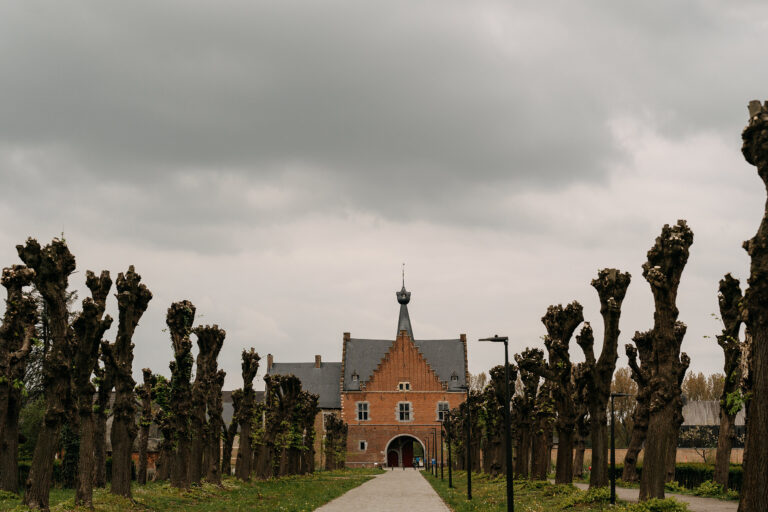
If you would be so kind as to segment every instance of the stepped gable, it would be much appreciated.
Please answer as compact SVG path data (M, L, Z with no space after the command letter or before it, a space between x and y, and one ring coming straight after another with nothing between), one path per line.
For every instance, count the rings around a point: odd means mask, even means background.
M412 391L442 391L444 387L437 375L409 337L407 331L403 330L376 369L366 387L366 391L394 391L399 382L409 382Z

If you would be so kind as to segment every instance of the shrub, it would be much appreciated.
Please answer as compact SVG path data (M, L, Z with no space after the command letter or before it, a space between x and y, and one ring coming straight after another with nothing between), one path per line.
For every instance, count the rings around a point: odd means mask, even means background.
M665 484L665 490L671 492L684 492L685 488L678 483L680 482L674 481Z
M719 496L725 493L723 487L713 481L706 481L701 484L696 488L694 489L693 493L698 496Z
M607 487L600 487L587 490L586 492L579 492L565 501L562 506L562 508L570 508L580 504L607 503L610 501L610 489Z
M687 505L670 498L664 499L653 498L644 502L627 505L625 509L627 512L689 512Z

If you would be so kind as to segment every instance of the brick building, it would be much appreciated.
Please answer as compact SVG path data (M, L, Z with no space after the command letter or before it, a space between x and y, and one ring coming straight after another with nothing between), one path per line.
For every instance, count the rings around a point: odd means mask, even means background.
M439 440L440 421L445 411L455 408L466 398L463 388L468 382L466 338L462 333L458 339L418 340L414 338L407 306L411 295L403 286L397 297L400 308L396 340L353 339L349 333L344 333L340 388L342 418L349 425L346 464L353 467L378 465L397 466L411 466L414 457L423 454L427 448L431 449L434 430Z

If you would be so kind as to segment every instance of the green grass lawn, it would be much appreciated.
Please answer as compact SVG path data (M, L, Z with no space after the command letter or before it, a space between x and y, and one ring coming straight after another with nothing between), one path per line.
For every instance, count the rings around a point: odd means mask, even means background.
M311 475L294 476L264 481L253 481L245 483L230 477L225 478L222 488L205 483L183 492L173 488L167 483L150 483L144 486L133 485L133 501L113 496L105 489L95 489L94 494L94 503L96 511L197 511L202 512L235 511L296 512L313 510L351 489L360 485L382 471L378 469L343 469L345 470L317 472ZM74 510L74 490L51 489L51 511ZM20 497L4 494L0 498L0 509L14 512L28 510L21 505Z
M688 510L684 504L670 500L653 500L640 504L629 504L619 501L615 508L609 504L609 488L602 488L591 491L581 491L571 485L556 485L542 481L517 480L514 485L515 505L515 512L548 512L563 511L594 512L610 510L614 512L684 512ZM455 471L453 479L454 488L449 490L447 472L443 481L423 471L424 476L453 511L458 512L506 512L506 482L504 477L492 478L484 474L472 473L472 500L467 500L466 487L466 471Z

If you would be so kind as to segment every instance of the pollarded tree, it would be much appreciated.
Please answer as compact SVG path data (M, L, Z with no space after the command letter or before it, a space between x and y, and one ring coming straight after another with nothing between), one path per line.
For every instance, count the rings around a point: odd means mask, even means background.
M616 269L602 269L591 283L598 293L604 326L603 344L599 358L595 357L593 336L576 338L585 356L585 362L581 364L586 393L592 454L590 481L590 487L608 486L608 441L607 410L611 389L611 384L618 355L619 322L621 313L621 307L632 276L628 273L623 273Z
M575 301L564 308L562 305L550 306L542 320L548 332L544 339L549 357L548 363L538 365L531 365L527 369L536 373L553 384L551 390L556 406L557 414L556 426L558 435L558 446L556 468L556 483L571 483L573 478L573 445L577 414L574 385L572 377L572 364L570 360L569 349L570 340L577 326L583 322L583 307Z
M324 417L325 427L325 436L323 446L325 458L325 470L331 470L340 469L344 467L346 450L348 426L342 419L335 415L330 414Z
M36 300L24 294L23 288L30 285L34 277L34 271L22 265L16 265L3 269L2 284L7 290L6 308L0 333L0 491L18 492L18 462L19 416L21 409L23 384L28 358L33 346L37 316Z
M742 375L741 369L742 343L739 339L739 331L742 320L742 313L740 305L742 296L739 280L733 278L729 273L719 282L719 291L718 295L720 314L724 327L722 333L717 336L717 341L724 353L724 381L722 393L720 397L720 426L717 444L717 449L714 476L714 481L727 489L728 481L731 451L736 437L735 428L736 415L742 407L743 397L740 386Z
M111 353L108 342L102 340L100 352L102 367L95 369L94 383L98 386L97 389L94 410L94 459L93 486L100 488L106 486L106 425L110 410L110 400L112 389L114 385L111 373L106 371L107 359Z
M232 449L234 440L237 435L239 424L237 420L239 416L241 408L242 389L232 391L233 416L231 420L229 426L222 425L222 435L224 439L222 454L221 471L222 475L232 475L231 461Z
M527 478L529 474L533 433L533 426L535 419L536 395L540 377L535 373L524 369L520 364L520 359L537 358L534 352L538 353L538 357L543 359L543 352L538 349L528 348L520 354L515 354L514 358L518 365L522 388L513 398L513 410L516 429L516 454L514 471L516 476Z
M142 369L143 381L142 385L136 387L136 392L137 396L141 402L141 416L139 422L139 467L137 477L137 482L142 485L147 483L147 475L148 457L147 459L149 435L153 416L152 412L153 388L155 387L156 379L149 368Z
M531 477L535 480L547 480L551 462L551 454L553 443L553 430L556 418L555 402L552 395L552 383L546 380L539 388L536 403L532 445Z
M632 421L633 427L624 460L622 479L627 482L634 482L638 480L637 467L638 456L646 440L648 426L650 399L650 373L643 365L643 361L650 361L650 354L646 354L646 350L650 350L651 344L644 340L652 334L648 332L636 332L633 338L635 345L627 344L625 348L631 371L631 376L637 386L636 403ZM640 353L640 364L638 364L638 349Z
M159 481L164 481L170 479L170 468L173 455L173 446L174 442L173 427L171 421L171 392L170 383L163 375L156 375L152 393L157 409L153 416L153 420L158 426L158 428L163 437L158 448L159 454L156 464L156 468L154 480Z
M301 458L299 470L299 474L311 474L315 469L314 461L315 457L314 442L316 434L314 427L315 418L319 412L318 403L319 396L306 391L302 391L299 410L297 412L298 422L303 431L301 451Z
M207 468L203 468L203 461L205 448L210 442L211 434L209 430L207 405L208 405L209 394L213 392L215 386L217 367L217 359L227 333L217 325L209 326L197 326L193 331L197 338L198 352L195 381L192 387L191 440L189 478L192 483L199 483L203 476L207 474Z
M190 454L190 418L192 407L191 377L193 362L191 351L192 344L189 338L194 320L195 312L195 306L190 302L185 300L171 304L167 312L166 323L170 332L174 354L174 359L169 366L171 370L170 393L168 424L173 440L171 444L170 477L171 485L178 488L189 488L190 484L189 476Z
M765 475L768 471L768 306L768 221L768 203L756 235L743 245L751 258L750 275L743 302L746 310L746 326L750 335L748 369L749 401L747 405L747 415L744 472L744 480L742 485L739 512L746 512L768 510L768 487L765 483ZM749 105L750 122L742 134L743 143L742 153L748 163L757 167L759 176L768 188L768 103L761 105L759 101L751 101Z
M259 369L260 357L252 346L249 351L242 351L242 368L243 386L239 399L240 405L237 420L239 425L240 437L235 473L240 480L249 480L254 467L254 461L251 434L256 396L253 387L253 381Z
M574 400L576 404L576 423L574 443L573 476L580 478L583 476L584 466L584 459L586 447L586 441L590 434L590 428L588 404L587 365L584 363L579 363L574 367L572 376L574 383ZM576 338L578 342L584 335L584 329L581 334ZM591 329L589 329L589 335L592 335Z
M68 277L75 269L75 258L69 250L64 240L56 239L43 248L36 240L29 238L24 245L17 245L17 251L22 261L35 272L33 283L44 299L48 314L51 340L43 364L46 411L34 452L25 492L24 503L31 508L45 510L49 509L49 494L52 483L54 458L57 451L60 429L72 407L71 396L72 334L69 324L69 314L67 304Z
M685 363L681 361L680 346L683 338L676 333L678 312L676 301L681 275L689 257L689 248L693 241L693 234L683 219L673 226L665 225L647 255L647 260L643 265L643 276L651 287L655 303L654 326L650 335L645 338L650 344L651 361L642 363L649 373L650 392L648 430L648 437L653 439L654 443L646 443L644 454L644 463L640 481L640 499L663 498L670 454L675 452L681 405L681 366Z
M95 440L94 398L95 388L91 381L91 377L98 365L99 350L103 335L112 323L112 317L104 314L107 296L112 285L112 281L108 271L102 271L99 277L89 270L86 275L86 284L92 295L82 301L82 310L73 321L74 339L73 389L77 402L77 411L79 422L80 437L75 504L93 508L93 476L95 464Z
M222 390L226 376L226 372L222 370L218 370L213 381L213 386L208 395L208 401L207 405L208 413L208 424L206 430L206 437L203 461L206 481L216 484L220 484L222 475L221 468L221 445L222 431L225 425L223 419L223 415Z
M484 446L483 451L484 471L495 476L506 472L504 417L504 407L510 408L510 403L506 403L505 378L505 369L503 365L497 365L490 370L490 381L486 386L483 392L483 402L480 412L483 429ZM509 368L510 380L508 384L512 394L517 376L517 367L510 363Z
M137 434L136 415L136 401L134 393L135 382L132 377L133 349L132 337L141 317L146 310L152 295L148 288L140 282L141 278L132 264L126 273L119 273L116 283L119 317L116 341L110 346L111 356L108 360L111 364L106 369L114 375L115 396L111 434L112 458L111 493L131 498L131 471L133 444Z

